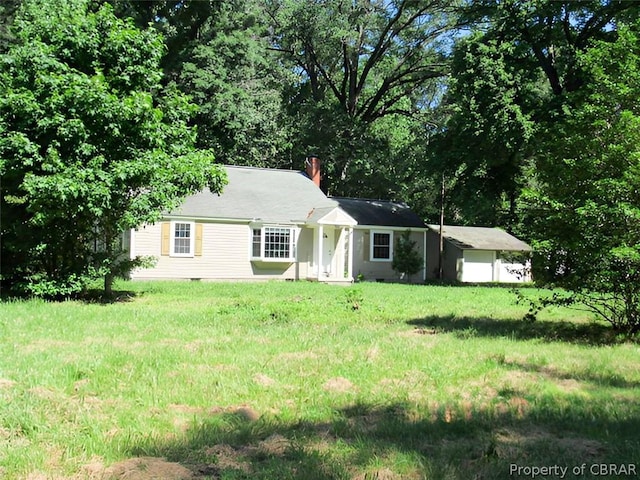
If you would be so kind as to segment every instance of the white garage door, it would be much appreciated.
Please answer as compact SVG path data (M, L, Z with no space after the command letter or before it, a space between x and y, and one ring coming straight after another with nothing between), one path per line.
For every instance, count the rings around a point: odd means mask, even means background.
M495 251L473 250L464 250L464 259L462 277L462 282L489 282L493 281L493 276L495 256Z

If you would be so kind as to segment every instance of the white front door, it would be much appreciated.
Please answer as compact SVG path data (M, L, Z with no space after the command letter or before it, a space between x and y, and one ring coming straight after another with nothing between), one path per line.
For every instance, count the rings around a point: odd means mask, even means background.
M326 226L324 227L322 247L323 248L322 255L322 274L325 276L330 276L334 273L333 270L333 263L335 251L335 229Z

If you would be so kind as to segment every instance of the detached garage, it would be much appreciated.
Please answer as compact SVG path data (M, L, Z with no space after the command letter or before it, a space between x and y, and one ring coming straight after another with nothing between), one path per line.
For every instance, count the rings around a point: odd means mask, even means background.
M530 264L530 259L531 246L498 228L450 226L444 226L443 233L444 254L443 259L443 279L447 281L469 283L499 282L508 283L517 283L531 281ZM439 225L430 225L427 234L427 279L438 279L439 261Z

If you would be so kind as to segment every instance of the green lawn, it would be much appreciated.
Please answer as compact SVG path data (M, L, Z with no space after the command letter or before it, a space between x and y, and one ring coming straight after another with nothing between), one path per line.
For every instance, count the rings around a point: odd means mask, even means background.
M531 466L568 468L565 478L611 478L598 475L598 464L640 465L640 345L618 340L606 327L575 311L555 309L542 314L536 324L522 322L527 307L515 305L515 295L503 288L415 286L363 283L348 288L309 283L156 283L118 283L117 288L130 291L115 304L23 301L0 303L0 477L8 479L219 479L448 479L531 478ZM584 464L585 476L572 474Z

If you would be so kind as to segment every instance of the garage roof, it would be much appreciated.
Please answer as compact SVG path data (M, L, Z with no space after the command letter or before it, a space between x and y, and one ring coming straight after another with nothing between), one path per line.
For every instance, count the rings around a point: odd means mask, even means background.
M456 226L452 226L444 225L443 232L444 239L461 249L508 251L530 251L533 249L529 245L510 234L498 228L482 227ZM428 225L429 229L436 233L439 233L439 225Z

